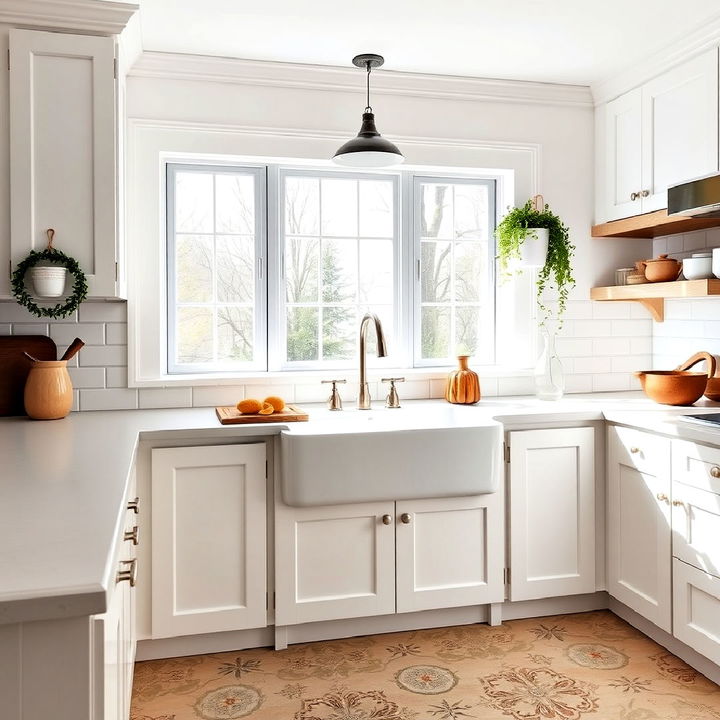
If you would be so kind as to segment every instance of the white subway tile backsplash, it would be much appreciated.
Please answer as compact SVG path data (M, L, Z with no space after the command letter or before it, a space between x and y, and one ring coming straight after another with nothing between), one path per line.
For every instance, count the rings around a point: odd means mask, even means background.
M10 323L41 323L48 324L48 318L39 318L29 312L24 306L20 305L13 301L0 301L0 321ZM77 310L65 318L53 319L52 323L73 323L77 322Z
M716 298L710 298L706 299L696 300L690 301L692 316L693 319L700 320L715 320L720 319L720 299Z
M127 366L127 346L97 346L85 345L78 354L80 366Z
M646 336L648 337L638 337L630 339L630 353L634 355L652 355L652 337Z
M255 398L262 400L266 397L273 395L282 397L287 402L294 402L294 386L287 384L271 384L264 381L260 383L245 383L245 397L250 398Z
M576 375L567 375L565 378L565 387L566 393L587 393L592 392L592 374L582 375Z
M630 375L625 373L609 373L605 374L597 374L592 376L592 388L593 392L604 392L625 391L630 389Z
M403 383L399 383L397 386L398 393L401 399L427 399L430 395L429 381L424 380L420 381L407 381ZM378 399L384 402L389 392L389 384L381 384L380 389L380 396Z
M227 406L234 405L238 402L246 397L245 386L212 386L196 387L192 388L192 407L204 407Z
M43 323L32 324L28 323L14 323L12 334L15 335L48 335L48 326L47 321Z
M483 378L481 374L479 379L482 398L495 397L499 395L499 385L498 378ZM445 381L443 380L443 386ZM444 390L443 392L443 398L444 396Z
M619 338L601 338L593 340L592 355L599 356L611 356L628 354L630 351L630 339L625 337Z
M593 338L609 336L612 334L612 321L608 320L575 320L565 322L565 330L568 336L580 338Z
M68 370L72 383L75 388L105 388L105 368L94 367L88 368L68 368Z
M0 336L6 336L11 334L11 325L8 323L3 323L1 324L0 325Z
M576 374L580 374L607 373L611 371L613 357L601 357L575 358L572 361L572 371Z
M611 373L621 373L625 372L630 373L640 370L652 369L652 357L649 353L648 355L633 355L614 357L611 360Z
M613 338L632 337L636 337L648 335L652 334L652 320L647 319L645 320L616 320L612 321L612 327L611 334Z
M91 323L84 323L80 324L50 324L50 336L55 341L58 346L63 348L70 344L78 336L87 345L101 345L105 343L105 327L103 324Z
M82 304L79 309L79 319L81 323L90 322L118 322L123 323L127 321L127 313L126 304L122 302L87 302Z
M561 336L556 339L556 350L561 358L585 357L593 355L593 340L590 338L573 338Z
M706 232L702 231L699 231L683 235L683 247L684 251L696 251L707 247L707 239Z
M181 387L177 388L140 388L138 392L138 405L140 409L159 408L180 408L192 406L192 389L188 387Z
M124 388L128 387L128 376L127 367L106 367L106 386L110 388Z
M138 395L137 390L124 388L125 389L80 389L80 408L82 411L95 410L108 410L137 409L138 405Z
M683 252L684 248L684 240L683 235L676 235L672 236L667 236L667 253L672 255Z
M106 326L106 343L109 345L126 345L128 341L127 334L127 323L108 323Z
M507 377L505 378L498 378L498 385L499 395L526 395L533 394L535 390L534 377L515 377L511 378Z
M597 319L631 319L632 307L636 303L626 302L620 302L615 301L611 302L594 302L593 317Z

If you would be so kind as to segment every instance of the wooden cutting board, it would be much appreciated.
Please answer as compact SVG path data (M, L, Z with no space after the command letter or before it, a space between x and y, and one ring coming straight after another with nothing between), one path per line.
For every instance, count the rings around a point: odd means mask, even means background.
M57 360L57 350L55 342L47 336L0 336L0 416L25 415L23 395L26 379L32 363L23 355L23 351L27 352L40 360Z
M287 405L282 411L274 413L270 415L246 414L241 414L236 407L216 407L215 410L218 418L223 425L236 424L265 423L296 422L301 422L308 421L309 416L306 412L294 405Z

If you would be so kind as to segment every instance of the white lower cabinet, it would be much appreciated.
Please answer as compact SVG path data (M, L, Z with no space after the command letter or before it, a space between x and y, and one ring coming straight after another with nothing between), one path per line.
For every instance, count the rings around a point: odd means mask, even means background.
M510 453L509 485L510 521L510 600L523 600L594 592L596 588L595 555L595 498L594 427L518 431L509 433Z
M673 633L676 638L685 643L715 663L720 665L720 578L675 558L673 562Z
M267 623L266 566L266 455L264 443L251 444L152 449L152 637L157 638L265 627Z
M671 519L670 440L652 434L622 427L608 428L608 477L607 536L608 590L611 595L667 632L671 632Z
M503 600L504 590L503 579L504 533L502 493L471 497L298 508L276 503L276 624L282 625L498 602Z
M503 572L504 568L503 497L501 492L466 498L431 499L396 502L396 508L397 606L397 613L440 608L496 603L504 600Z

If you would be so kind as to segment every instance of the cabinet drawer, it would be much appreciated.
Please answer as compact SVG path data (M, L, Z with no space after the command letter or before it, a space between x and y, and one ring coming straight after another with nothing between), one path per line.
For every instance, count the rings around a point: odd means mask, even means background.
M715 493L720 494L720 449L694 443L688 441L674 440L672 447L673 480L697 488Z
M673 632L674 636L716 664L720 664L720 578L688 565L680 560L674 558L673 563Z
M673 555L687 563L720 577L720 495L693 487L674 481L672 488L672 506Z
M617 426L612 426L608 432L608 439L614 446L615 459L622 464L633 467L641 472L656 475L664 474L669 467L671 442L669 439L634 429Z

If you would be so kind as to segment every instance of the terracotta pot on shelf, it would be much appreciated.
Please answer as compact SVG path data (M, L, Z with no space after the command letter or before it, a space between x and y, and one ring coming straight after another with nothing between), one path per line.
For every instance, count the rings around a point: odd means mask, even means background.
M677 280L682 270L682 262L668 257L668 254L662 254L657 258L639 262L643 269L646 279L650 282L667 282Z
M708 352L698 352L675 370L665 371L636 371L635 376L639 378L644 392L653 400L658 403L676 406L685 406L694 404L705 392L709 380L715 373L717 365L715 357ZM707 362L707 372L690 372L689 368L704 360Z
M65 359L54 361L37 361L33 362L25 384L24 399L25 411L30 418L38 420L51 420L64 418L70 412L73 400L72 385Z

